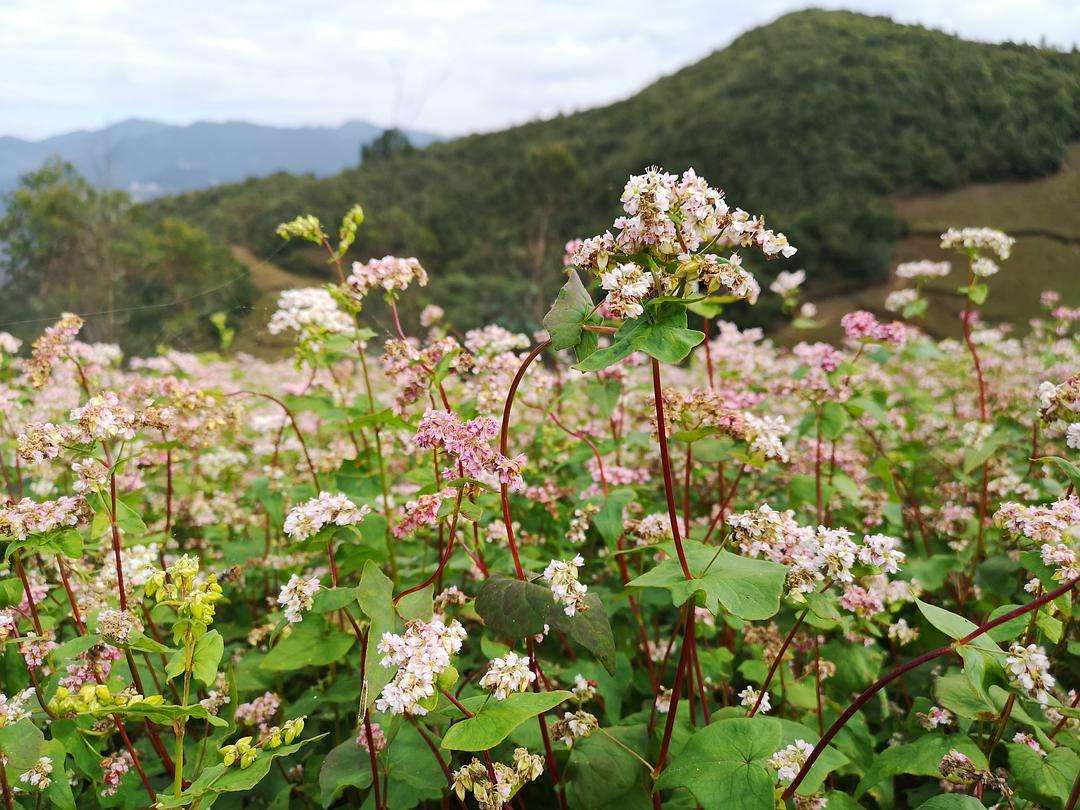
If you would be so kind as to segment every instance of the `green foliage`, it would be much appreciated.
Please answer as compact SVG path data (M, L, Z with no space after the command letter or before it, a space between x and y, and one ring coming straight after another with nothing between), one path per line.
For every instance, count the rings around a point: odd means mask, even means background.
M631 172L656 163L674 170L690 165L720 183L739 206L770 211L769 224L788 234L816 285L853 287L884 277L892 242L901 231L885 196L1001 178L1042 176L1060 166L1067 143L1080 135L1080 84L1077 55L1012 44L992 45L964 41L943 33L852 13L815 10L790 14L741 36L725 48L613 105L487 134L471 136L412 151L395 147L389 133L357 169L324 179L278 175L152 203L154 214L186 217L263 257L275 250L272 227L301 210L312 210L326 223L356 199L380 200L357 252L365 256L399 253L418 256L442 281L427 298L443 306L456 326L472 327L497 319L511 328L535 329L560 282L554 272L565 240L603 231L616 213L610 202ZM289 270L326 276L323 257L297 246L278 257ZM742 319L760 321L776 315L732 309Z
M490 698L479 698L471 700L473 715L454 724L447 730L442 741L442 748L463 751L479 751L495 747L527 720L562 703L570 697L570 692L558 690L549 692L527 692L512 694L502 700Z
M68 164L51 162L26 175L0 206L0 277L4 294L0 298L0 323L14 335L28 339L65 311L87 314L82 339L118 343L124 350L152 354L157 345L171 343L195 349L216 347L226 323L213 321L214 313L225 313L234 328L239 322L238 314L253 300L247 272L234 261L227 248L191 222L168 216L150 216L121 192L95 190Z

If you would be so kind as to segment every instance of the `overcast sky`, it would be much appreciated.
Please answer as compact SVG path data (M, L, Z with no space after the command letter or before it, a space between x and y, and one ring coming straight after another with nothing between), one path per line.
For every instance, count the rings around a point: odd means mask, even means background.
M240 119L277 125L334 124L353 118L450 134L488 130L616 100L730 42L737 34L809 4L784 0L723 2L700 0L535 0L304 0L0 0L0 134L37 138L76 128L96 128L132 116L174 122ZM982 40L1044 41L1067 49L1080 41L1079 0L851 0L811 4L884 14Z

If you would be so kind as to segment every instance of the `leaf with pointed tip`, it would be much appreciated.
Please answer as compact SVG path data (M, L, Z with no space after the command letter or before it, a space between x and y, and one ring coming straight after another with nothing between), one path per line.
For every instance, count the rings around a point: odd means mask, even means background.
M582 333L582 325L587 322L594 309L591 297L575 271L571 271L567 281L560 290L555 300L542 322L550 337L552 348L556 350L571 348L579 343Z
M489 699L472 716L452 725L447 731L442 742L442 747L450 750L475 751L490 749L497 745L528 719L554 708L571 697L571 692L564 690L548 692L526 692L513 694L502 700Z

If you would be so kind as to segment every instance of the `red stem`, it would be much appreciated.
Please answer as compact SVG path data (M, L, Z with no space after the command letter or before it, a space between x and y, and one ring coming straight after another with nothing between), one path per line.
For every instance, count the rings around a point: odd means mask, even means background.
M682 544L679 528L677 511L675 503L673 481L666 432L659 363L654 357L651 362L654 398L657 426L669 520L678 557L685 578L690 581L693 577Z

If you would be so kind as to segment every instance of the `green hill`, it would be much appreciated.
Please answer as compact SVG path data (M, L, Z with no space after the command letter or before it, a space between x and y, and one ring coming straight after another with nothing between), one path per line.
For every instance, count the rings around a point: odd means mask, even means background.
M804 266L821 292L881 284L904 226L890 200L980 182L1045 176L1060 168L1069 142L1080 137L1080 55L1012 44L982 44L879 17L813 10L791 14L739 37L729 46L613 105L487 134L471 136L413 151L375 156L356 169L325 179L280 175L154 202L151 212L188 218L261 258L280 248L273 226L308 210L331 223L355 200L370 211L356 249L357 257L401 251L421 257L433 278L429 299L443 305L460 327L496 319L510 326L533 327L560 282L562 245L570 237L592 234L610 224L625 176L655 162L675 171L690 165L725 189L735 205L768 213L770 225L787 233L801 251L786 267ZM328 273L318 253L290 244L274 260L288 271L316 275ZM956 224L983 224L975 204L955 211ZM769 319L767 304L745 318Z

